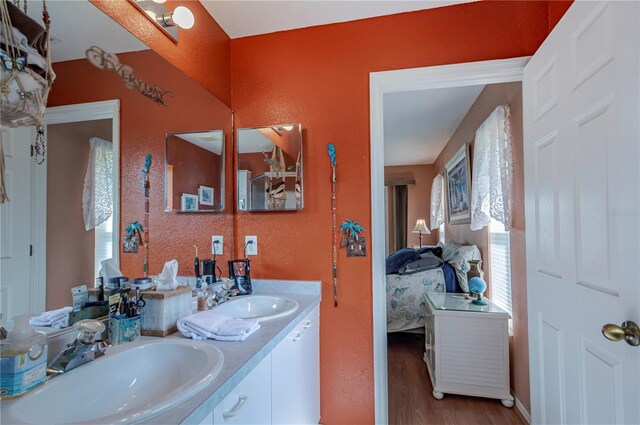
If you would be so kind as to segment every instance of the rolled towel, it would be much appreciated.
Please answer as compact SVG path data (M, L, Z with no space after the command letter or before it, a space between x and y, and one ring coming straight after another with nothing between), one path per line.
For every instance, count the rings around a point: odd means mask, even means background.
M30 325L35 326L50 326L59 329L68 326L68 317L69 313L73 311L73 307L63 307L63 308L42 313L40 316L32 317L29 321Z
M183 336L198 340L206 339L208 338L223 341L242 341L259 329L260 325L257 319L236 319L215 312L211 310L193 314L178 320L177 325L178 329Z

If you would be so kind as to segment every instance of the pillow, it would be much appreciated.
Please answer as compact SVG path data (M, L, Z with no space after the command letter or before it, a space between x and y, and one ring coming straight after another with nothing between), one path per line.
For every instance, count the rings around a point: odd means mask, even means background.
M410 262L403 266L399 271L400 274L411 274L434 269L439 268L445 263L441 259L430 252L421 255L421 258Z
M468 292L468 288L467 273L470 269L469 260L477 259L479 250L475 245L462 245L454 241L451 241L444 244L443 248L442 259L450 264L456 271L456 275L458 279L458 283L463 292Z
M411 248L404 248L400 250L393 253L386 258L386 273L387 275L396 273L406 264L412 261L419 259L420 255L418 251Z

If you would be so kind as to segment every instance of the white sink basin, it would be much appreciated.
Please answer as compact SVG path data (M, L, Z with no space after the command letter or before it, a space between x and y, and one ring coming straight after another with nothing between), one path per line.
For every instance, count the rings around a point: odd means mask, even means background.
M103 423L132 423L148 419L185 401L207 386L218 374L224 362L223 353L215 347L199 341L176 339L167 339L159 341L139 341L110 348L104 356L90 363L81 366L51 380L21 398L2 405L4 423L48 424Z
M242 318L247 319L252 318L260 321L264 321L282 317L289 315L296 311L299 305L298 302L289 298L280 296L260 295L252 295L238 297L216 307L215 310L222 314L235 318Z

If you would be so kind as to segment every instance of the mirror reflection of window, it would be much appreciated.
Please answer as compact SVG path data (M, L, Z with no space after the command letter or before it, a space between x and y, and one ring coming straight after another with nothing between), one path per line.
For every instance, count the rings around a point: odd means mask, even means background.
M256 128L246 128L238 130L237 158L238 180L237 206L239 211L262 211L299 210L303 208L302 162L302 137L300 124L290 124Z

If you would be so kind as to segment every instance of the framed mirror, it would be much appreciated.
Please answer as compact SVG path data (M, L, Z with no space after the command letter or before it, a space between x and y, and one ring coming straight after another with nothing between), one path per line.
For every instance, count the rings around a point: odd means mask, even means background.
M237 136L236 166L238 182L237 193L237 210L242 211L276 211L303 210L303 157L301 124L284 124L264 127L238 129Z
M225 139L223 130L213 130L209 131L181 133L168 133L166 140L165 197L165 210L194 213L208 213L224 211L225 163L225 153L224 149Z

